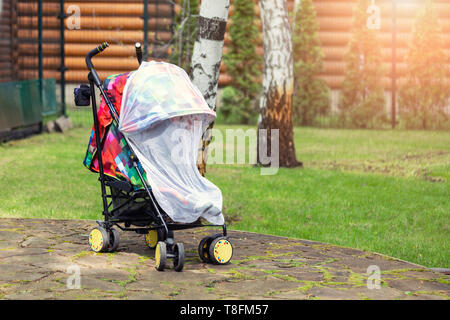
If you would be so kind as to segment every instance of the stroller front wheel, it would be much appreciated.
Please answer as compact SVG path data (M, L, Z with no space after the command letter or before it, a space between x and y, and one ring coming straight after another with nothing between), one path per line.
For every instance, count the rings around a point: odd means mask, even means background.
M159 271L163 271L164 270L167 258L167 247L165 242L159 241L161 242L158 242L156 247L155 254L156 269Z
M173 264L174 262L174 270L179 272L180 271L183 269L185 261L185 252L183 243L176 243L174 247L174 259Z

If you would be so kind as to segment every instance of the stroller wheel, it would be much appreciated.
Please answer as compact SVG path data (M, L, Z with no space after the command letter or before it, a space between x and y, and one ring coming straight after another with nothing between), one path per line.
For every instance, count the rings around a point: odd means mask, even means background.
M169 236L169 238L173 238L173 231L169 230L169 234L167 238L165 235L165 231L162 229L152 229L154 230L149 230L149 232L145 235L145 239L146 243L150 249L155 249L159 241L165 241Z
M161 241L159 242L158 242L156 247L155 254L156 268L158 271L162 271L164 270L167 258L167 250L166 243Z
M207 236L200 241L198 248L198 252L199 256L203 262L208 263L212 262L211 261L209 255L209 248L208 248L211 241L211 236Z
M158 241L164 240L162 239L162 235L163 236L161 231L159 230L161 229L154 229L152 230L148 230L150 231L146 234L145 235L145 240L148 247L152 249L156 248Z
M227 264L231 259L233 253L233 249L231 244L227 237L225 237L221 236L214 239L211 243L209 247L209 251L210 259L216 264Z
M198 252L199 256L203 262L207 263L211 263L213 262L210 257L209 248L212 241L216 238L221 236L221 234L214 234L216 235L208 236L204 237L200 242L198 248Z
M102 227L97 227L93 229L92 229L89 235L89 244L91 249L95 252L103 252L107 249L110 242L110 238L108 232Z
M112 228L109 231L110 242L109 243L108 252L115 252L117 249L119 245L119 235L118 231Z
M174 247L174 261L173 259L174 267L175 271L182 271L185 261L185 252L183 243L176 243Z

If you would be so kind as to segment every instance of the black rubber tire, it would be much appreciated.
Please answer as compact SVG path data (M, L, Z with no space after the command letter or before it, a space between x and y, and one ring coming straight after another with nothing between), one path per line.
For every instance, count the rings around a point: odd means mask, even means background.
M211 263L212 261L210 260L209 253L209 244L211 243L212 237L210 236L206 236L208 237L204 237L200 242L198 246L198 253L201 260L205 263Z
M156 266L155 266L158 271L163 271L165 267L167 259L167 247L165 242L161 241L157 244L155 252L155 258ZM157 256L159 250L159 260Z
M222 234L215 234L213 235L204 237L200 242L198 248L198 252L199 256L203 262L208 263L213 263L213 262L210 257L209 249L211 243L214 239L222 236Z
M109 234L106 230L106 229L100 226L93 228L90 233L89 242L91 250L98 253L99 252L106 252L110 242L109 236ZM90 240L91 234L94 230L98 230L101 232L102 238L102 243L101 247L97 247L95 248L91 245L91 241Z
M112 228L111 228L109 232L109 238L110 236L109 242L109 246L107 250L109 252L114 252L118 249L120 241L120 239L118 231Z
M231 260L233 253L233 247L231 243L227 237L222 236L214 238L209 245L209 257L213 264L217 264L221 265L228 264ZM222 244L222 248L224 245L228 246L231 250L231 254L228 252L225 253L226 257L224 261L217 260L215 256L214 255L214 249L215 245L220 241L224 241L226 243ZM229 254L229 256L226 255Z
M176 243L174 247L174 254L175 256L173 260L174 266L174 270L178 272L182 271L185 261L185 252L183 243Z

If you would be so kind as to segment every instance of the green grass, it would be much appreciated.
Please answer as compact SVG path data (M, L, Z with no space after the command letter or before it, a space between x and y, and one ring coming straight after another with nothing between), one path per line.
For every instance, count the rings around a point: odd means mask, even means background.
M281 169L274 176L260 176L260 168L249 165L210 165L206 176L221 188L224 198L224 212L232 228L319 241L378 252L431 267L450 267L450 187L450 132L344 130L304 128L295 128L295 142L298 159L304 162L304 169ZM45 134L0 145L0 217L29 217L71 219L99 219L101 210L100 186L96 176L81 165L89 137L89 128L77 128L65 134ZM223 131L226 126L216 126ZM241 145L237 148L247 149Z

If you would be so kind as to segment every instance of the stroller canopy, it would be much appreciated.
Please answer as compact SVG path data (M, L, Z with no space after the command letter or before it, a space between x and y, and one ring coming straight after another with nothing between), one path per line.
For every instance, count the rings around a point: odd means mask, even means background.
M220 189L208 180L200 175L196 165L199 143L204 131L215 118L215 112L209 108L201 93L190 81L184 70L172 64L152 61L142 63L138 70L129 75L123 93L120 111L119 129L126 138L129 144L138 157L146 174L147 180L158 203L171 219L177 222L190 223L202 217L214 224L224 224L224 219L222 213L222 195Z

